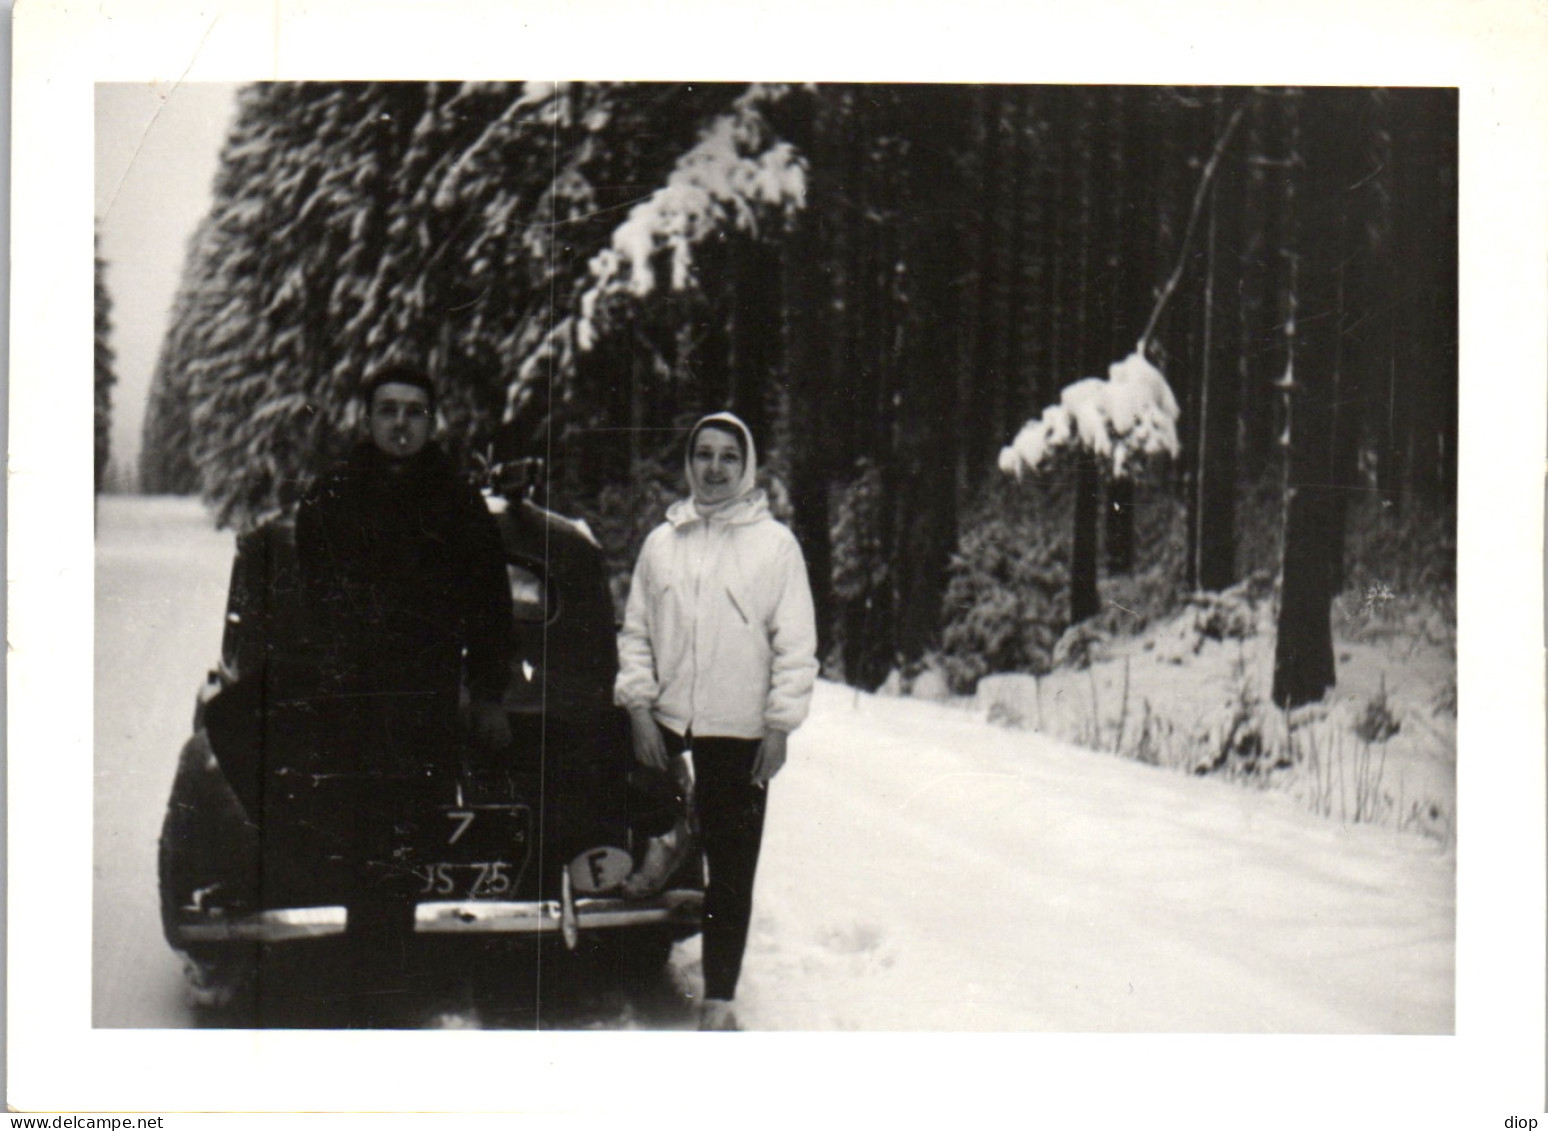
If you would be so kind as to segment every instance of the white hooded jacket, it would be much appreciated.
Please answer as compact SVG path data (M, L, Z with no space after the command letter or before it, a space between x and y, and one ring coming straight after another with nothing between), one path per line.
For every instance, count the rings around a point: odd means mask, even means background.
M746 442L743 476L733 501L704 513L690 497L672 504L663 523L648 534L635 569L618 644L620 665L614 701L627 708L648 707L659 723L680 734L757 739L770 730L792 731L805 720L817 671L815 616L804 559L794 535L771 515L764 492L754 488L756 458L746 426L731 414L716 414L700 422L720 421L737 427Z

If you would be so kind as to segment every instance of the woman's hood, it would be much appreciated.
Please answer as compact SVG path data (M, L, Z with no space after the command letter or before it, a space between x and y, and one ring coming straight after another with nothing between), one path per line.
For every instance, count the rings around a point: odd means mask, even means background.
M703 428L712 424L734 429L742 439L746 453L742 473L733 497L725 503L709 509L701 508L691 496L677 501L668 509L667 518L674 527L698 519L739 523L757 521L769 514L765 493L756 487L757 454L750 430L735 414L720 412L703 417L692 428L685 446L684 463L685 479L692 484L691 469L693 442Z
M733 498L739 498L751 492L755 488L757 469L757 455L750 431L744 422L732 413L720 412L703 417L694 425L689 434L684 453L684 467L685 475L691 483L691 471L693 444L701 430L712 424L726 426L736 431L742 439L746 454L742 474Z

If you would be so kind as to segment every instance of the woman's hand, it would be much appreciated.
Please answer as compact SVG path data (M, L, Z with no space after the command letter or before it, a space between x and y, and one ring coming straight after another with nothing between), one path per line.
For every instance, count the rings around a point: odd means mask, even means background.
M769 730L763 738L753 765L752 780L754 785L766 786L780 770L786 761L788 735L785 731Z
M647 708L636 708L629 711L631 725L633 750L637 761L646 767L664 772L669 768L664 739L654 718Z

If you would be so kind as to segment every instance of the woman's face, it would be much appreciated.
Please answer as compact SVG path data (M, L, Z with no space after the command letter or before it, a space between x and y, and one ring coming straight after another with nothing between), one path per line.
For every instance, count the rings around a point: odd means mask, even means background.
M706 505L724 502L733 497L743 475L743 458L736 439L725 431L712 427L705 427L696 435L690 457L690 485L696 499Z

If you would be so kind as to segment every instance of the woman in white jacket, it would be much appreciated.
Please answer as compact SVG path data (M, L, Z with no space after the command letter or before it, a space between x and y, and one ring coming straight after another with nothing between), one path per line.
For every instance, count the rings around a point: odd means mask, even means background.
M644 765L665 772L691 748L701 839L709 870L703 930L704 1003L700 1028L736 1028L732 1007L745 947L769 782L785 763L787 736L805 719L817 670L813 606L803 555L792 533L771 515L764 492L756 487L756 455L750 432L736 416L722 412L701 419L689 435L685 466L691 495L673 504L645 541L634 572L619 644L620 671L614 698L630 712L635 757Z

